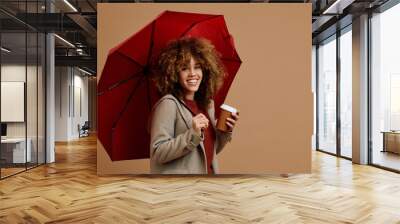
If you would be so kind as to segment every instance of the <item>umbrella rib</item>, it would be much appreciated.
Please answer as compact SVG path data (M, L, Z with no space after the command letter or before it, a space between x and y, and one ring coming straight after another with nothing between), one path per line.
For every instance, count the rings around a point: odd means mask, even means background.
M147 90L148 100L148 104L149 110L150 112L152 108L151 107L151 101L152 103L151 99L150 86L150 81L148 77L146 77Z
M189 27L188 28L188 29L181 34L181 38L182 37L191 30L197 25L203 22L217 18L223 16L221 15L217 15L215 16L201 20L194 23ZM231 61L240 62L241 62L240 57L239 59L235 59L221 58L221 60Z
M152 24L151 36L150 41L150 45L148 53L147 62L148 65L150 63L151 55L152 57L152 52L154 45L154 35L155 31L154 33L155 27L155 20Z
M119 52L115 52L118 54L124 57L133 62L141 67L145 67L144 66L132 58L127 56L127 55L124 54Z
M129 103L131 100L134 94L138 88L140 86L141 82L145 76L141 76L141 78L137 83L135 87L134 87L127 100L126 103L123 108L118 115L116 120L113 122L112 129L114 129L120 119L121 119L122 115L125 111L129 104Z
M143 72L143 70L140 70L140 71L136 73L127 79L122 80L115 83L110 86L104 91L98 93L97 95L99 96L105 93L106 92L110 91L115 88L127 82L128 81L129 81L134 78L142 77L143 76L139 76L137 75Z
M221 17L221 15L218 15L211 17L198 21L194 23L186 30L181 34L181 38L182 37L197 25L203 22L214 19L218 17Z
M241 60L239 59L235 59L223 57L221 57L221 60L228 61L237 62L241 62Z
M155 20L152 24L151 36L149 50L148 52L147 65L148 63L149 65L152 54L152 52L154 45L155 26L156 24ZM149 79L149 75L145 74L144 75L146 79L146 82L148 95L148 99L149 111L151 111L151 101L150 92Z

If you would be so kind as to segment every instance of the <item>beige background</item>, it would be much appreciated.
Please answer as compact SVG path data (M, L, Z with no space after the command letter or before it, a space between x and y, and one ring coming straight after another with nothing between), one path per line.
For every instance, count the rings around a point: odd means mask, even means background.
M311 142L313 123L313 105L311 87L311 4L224 4L175 4L158 4L154 3L130 4L104 4L98 4L98 64L99 78L106 59L107 52L112 48L146 25L164 10L217 14L224 14L228 29L235 39L235 44L239 55L243 62L230 90L226 102L240 110L241 118L234 132L233 140L218 156L221 172L227 174L253 173L257 174L272 173L309 173L311 169ZM112 162L98 140L98 150L97 164L98 174L134 174L149 173L149 159Z

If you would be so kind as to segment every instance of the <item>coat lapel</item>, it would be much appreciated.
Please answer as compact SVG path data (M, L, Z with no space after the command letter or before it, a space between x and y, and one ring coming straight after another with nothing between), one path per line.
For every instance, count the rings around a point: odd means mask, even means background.
M192 116L191 112L182 105L183 102L179 102L178 100L179 109L182 115L188 129L190 129L192 126Z

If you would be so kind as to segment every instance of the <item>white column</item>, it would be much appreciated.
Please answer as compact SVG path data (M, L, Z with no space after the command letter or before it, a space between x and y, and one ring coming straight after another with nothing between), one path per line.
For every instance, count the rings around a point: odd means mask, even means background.
M368 38L368 15L361 15L361 16L353 20L352 29L353 33L352 38L353 53L352 58L353 65L352 67L353 71L352 88L353 99L352 104L352 150L352 159L354 163L363 164L368 164Z
M316 108L316 100L317 102L316 95L316 90L317 92L316 85L316 62L317 64L316 57L316 47L314 44L312 47L312 77L311 82L312 80L311 86L312 86L313 102L313 125L312 144L312 149L313 151L316 150Z
M47 117L46 118L46 163L51 163L55 161L55 148L54 144L55 126L55 69L54 71L55 65L55 50L54 35L50 33L46 35L46 59L47 63L46 70L46 86L47 84L46 101L47 105L46 112Z

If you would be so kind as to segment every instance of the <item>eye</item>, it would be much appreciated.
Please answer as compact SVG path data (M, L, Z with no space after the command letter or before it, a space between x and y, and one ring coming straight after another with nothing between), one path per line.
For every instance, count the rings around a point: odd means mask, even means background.
M184 71L188 69L187 67L183 67L182 66L181 71Z
M195 67L195 69L201 69L201 65L200 64L196 64Z

